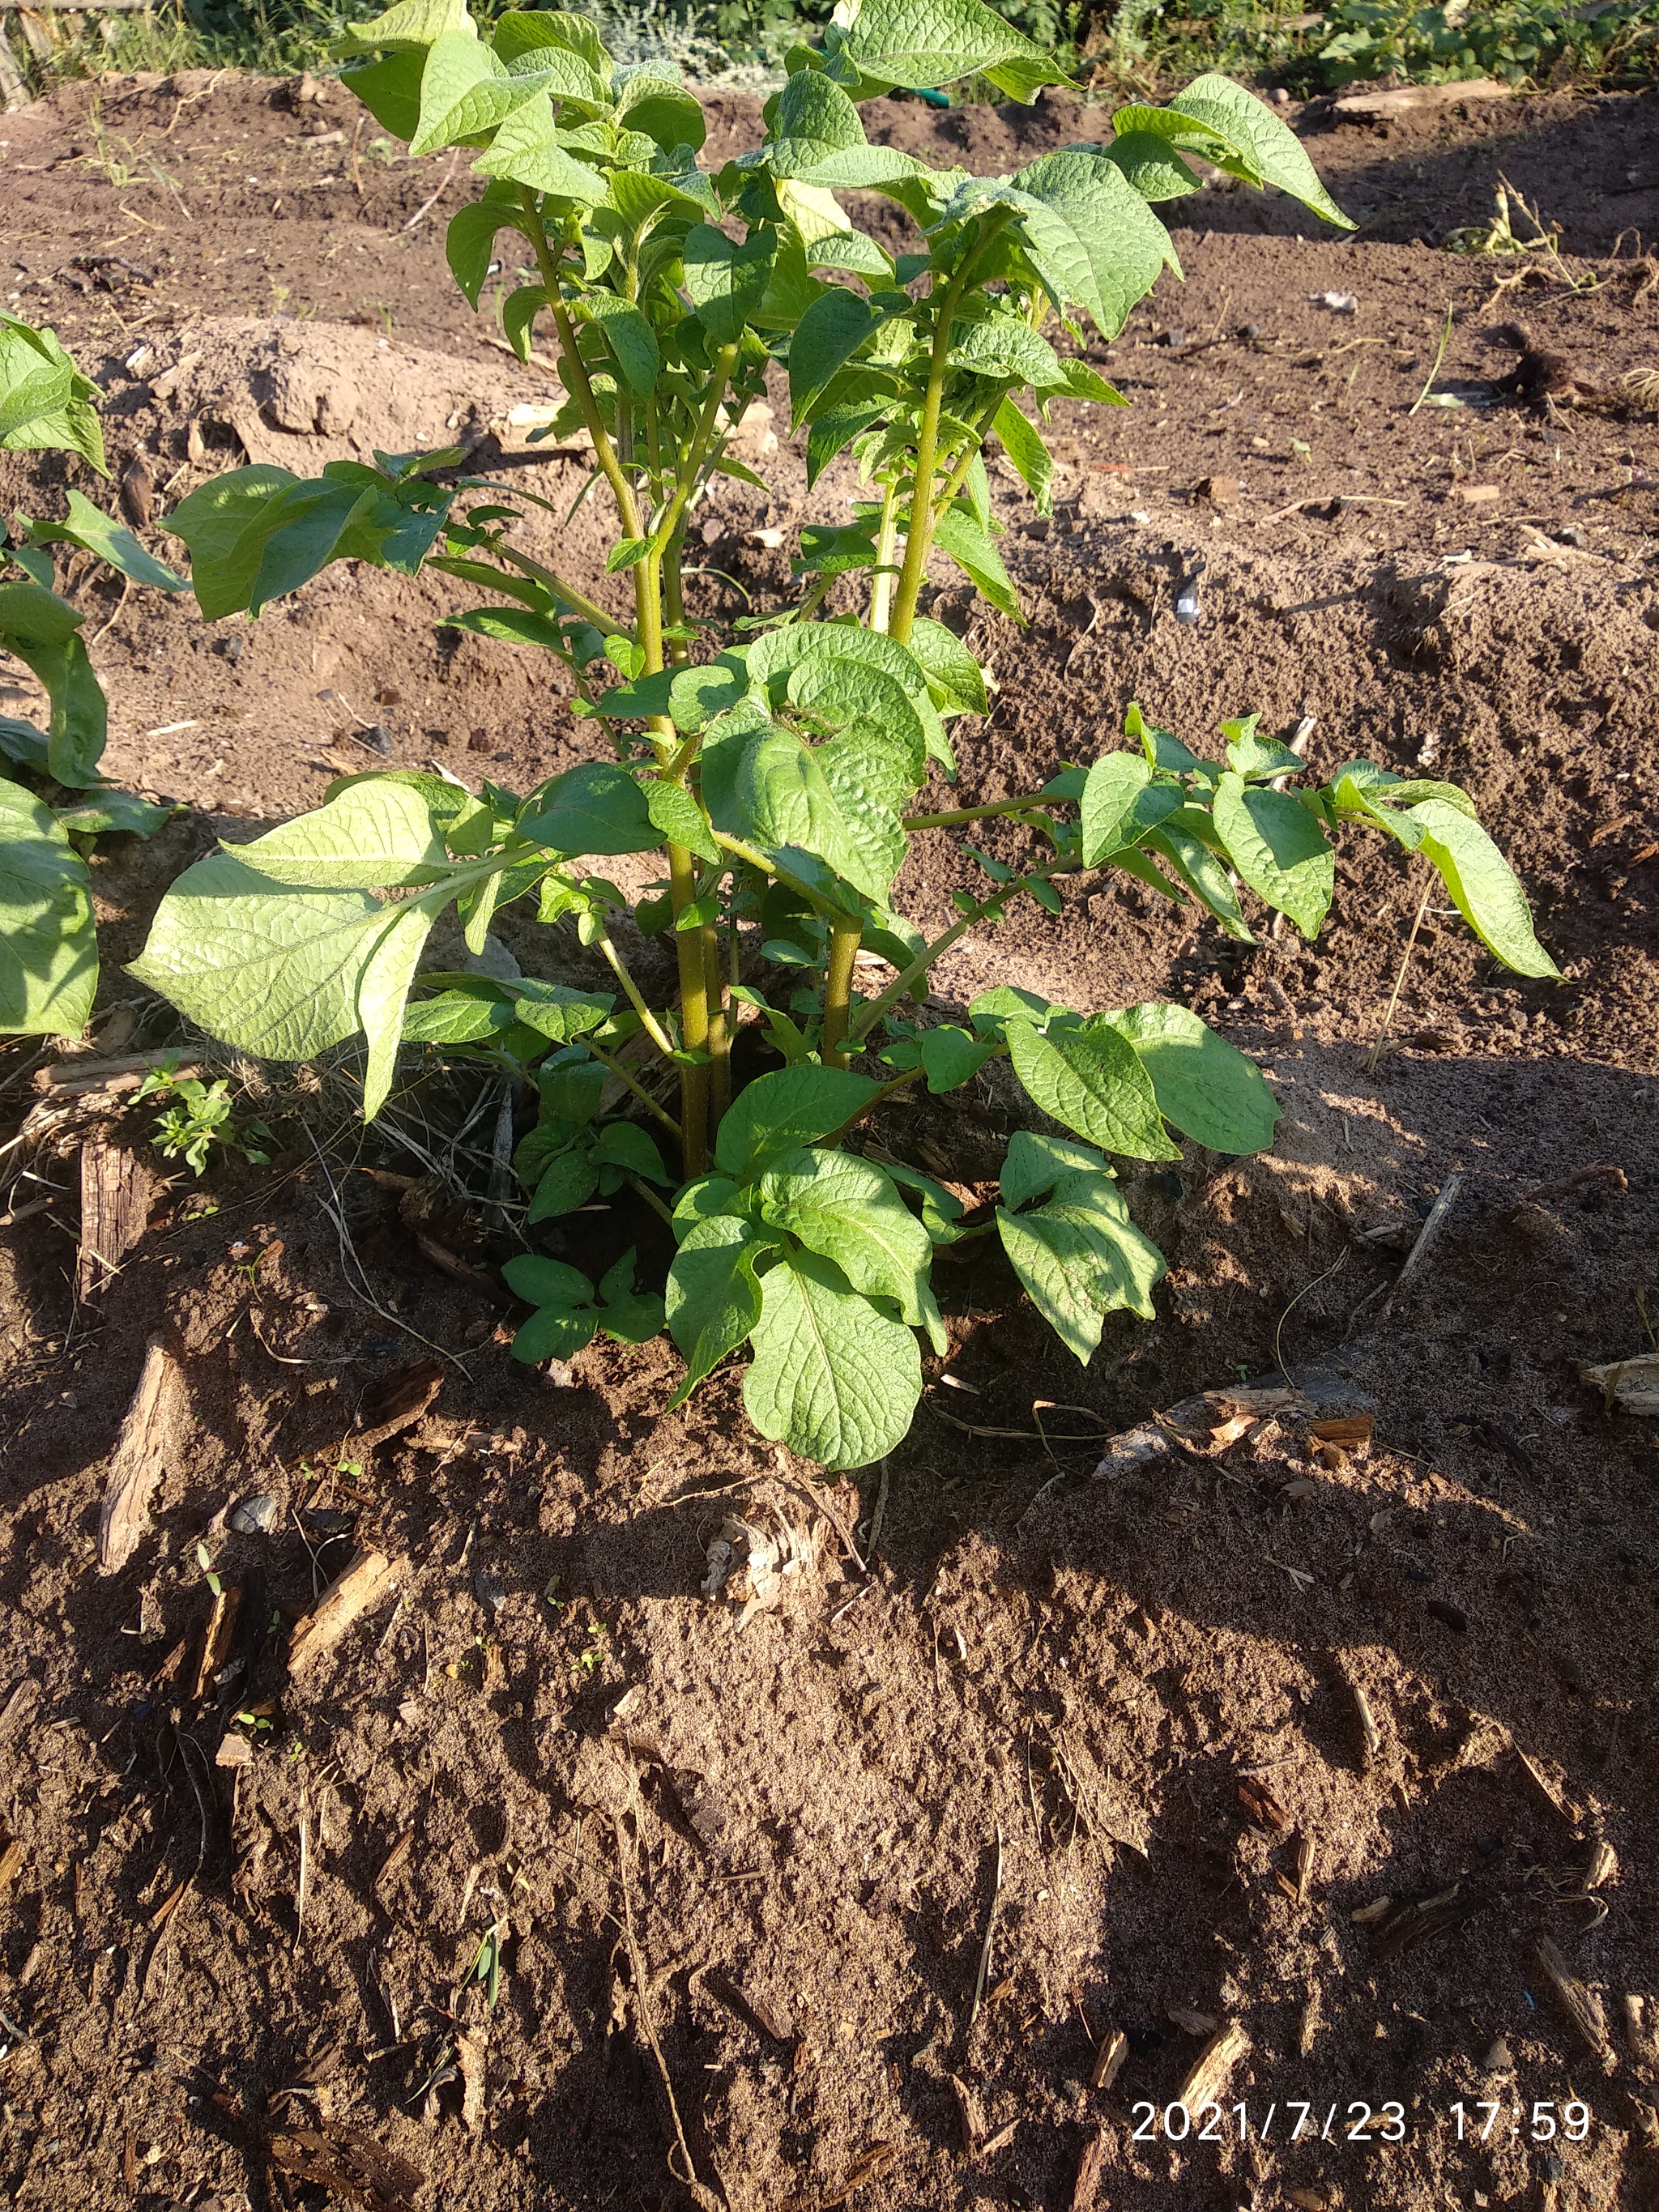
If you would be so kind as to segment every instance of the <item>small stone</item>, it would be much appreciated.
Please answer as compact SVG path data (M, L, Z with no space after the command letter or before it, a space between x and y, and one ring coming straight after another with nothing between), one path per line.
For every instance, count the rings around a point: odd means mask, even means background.
M1255 322L1246 322L1237 327L1237 335L1240 340L1249 343L1257 340L1261 335L1261 325Z
M1553 534L1557 542L1580 549L1584 547L1586 541L1584 532L1576 526L1568 526L1555 531Z
M1155 342L1158 346L1171 349L1182 349L1186 342L1186 333L1182 326L1171 326L1158 334Z
M1514 2072L1514 2061L1509 2046L1504 2038L1499 2037L1493 2043L1480 2061L1481 2071L1489 2075L1507 2075Z
M394 741L389 730L383 725L377 724L361 730L356 733L359 743L368 749L383 757L391 757L395 750Z
M268 1533L276 1524L281 1512L281 1501L272 1493L258 1493L243 1499L232 1508L228 1517L228 1526L234 1534L249 1536Z
M1239 480L1229 476L1212 476L1203 480L1198 487L1200 495L1207 499L1212 506L1220 507L1237 505L1241 498L1242 489Z
M1461 1608L1443 1599L1431 1598L1426 1601L1426 1609L1434 1617L1456 1633L1466 1632L1469 1625L1468 1616Z

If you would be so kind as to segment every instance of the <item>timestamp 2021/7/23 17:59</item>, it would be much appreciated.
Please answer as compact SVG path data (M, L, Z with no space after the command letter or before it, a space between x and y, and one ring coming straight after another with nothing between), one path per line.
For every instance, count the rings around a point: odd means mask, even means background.
M1134 2142L1320 2142L1364 2147L1401 2143L1421 2126L1421 2117L1396 2100L1376 2105L1364 2100L1285 2100L1260 2106L1207 2101L1192 2108L1179 2100L1163 2106L1144 2100L1132 2107ZM1524 2140L1540 2145L1557 2141L1583 2142L1590 2132L1594 2114L1581 2099L1511 2105L1504 2100L1455 2101L1433 2116L1436 2126L1449 2125L1460 2142L1492 2144L1504 2140Z

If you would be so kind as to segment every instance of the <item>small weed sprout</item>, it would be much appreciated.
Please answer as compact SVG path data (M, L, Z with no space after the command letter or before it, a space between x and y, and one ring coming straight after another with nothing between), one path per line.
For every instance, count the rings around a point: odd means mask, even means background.
M208 1084L197 1078L178 1076L175 1066L156 1069L145 1077L136 1095L137 1103L150 1098L164 1101L164 1109L156 1120L151 1141L167 1160L182 1158L198 1179L206 1171L215 1146L237 1153L251 1165L269 1166L270 1156L262 1146L272 1135L264 1121L254 1120L238 1128L228 1082L222 1078ZM258 1260L244 1269L252 1283Z

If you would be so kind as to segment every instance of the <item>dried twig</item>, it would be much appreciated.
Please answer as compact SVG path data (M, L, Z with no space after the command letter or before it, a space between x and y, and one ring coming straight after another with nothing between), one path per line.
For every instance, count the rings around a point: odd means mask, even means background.
M453 177L461 149L458 147L453 150L450 161L438 185L403 228L405 234L415 230L441 199Z
M981 2010L992 1955L994 1939L1005 1870L1005 1849L1002 1832L999 1822L995 1827L996 1854L993 1891L979 1961L974 1993L967 2025L970 2034Z
M1378 1318L1386 1319L1400 1293L1424 1266L1461 1191L1464 1179L1461 1171L1449 1176L1436 1199Z
M656 2032L650 2002L645 1962L637 1937L626 1866L624 1840L619 1822L613 1821L612 1829L623 1909L625 1934L633 1981L633 1996L637 2016L661 2079L684 2169L675 2176L690 2192L700 2207L720 2212L720 2198L699 2179L679 2113L672 2084Z

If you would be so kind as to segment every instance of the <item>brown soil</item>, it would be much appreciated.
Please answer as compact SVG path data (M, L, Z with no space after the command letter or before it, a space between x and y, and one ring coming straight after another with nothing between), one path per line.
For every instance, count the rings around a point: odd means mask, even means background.
M1659 1306L1654 416L1618 400L1540 413L1496 398L1517 314L1589 382L1653 363L1659 298L1614 242L1656 217L1652 100L1513 102L1391 130L1301 118L1338 197L1366 219L1358 242L1231 191L1176 209L1185 289L1170 283L1095 357L1135 403L1111 414L1059 410L1057 513L1034 526L1006 494L1028 629L973 617L1001 689L988 729L965 737L965 798L1030 788L1110 741L1125 700L1210 744L1222 714L1256 708L1312 755L1434 767L1467 784L1535 899L1565 986L1515 985L1432 908L1394 1021L1397 1048L1371 1060L1421 890L1396 857L1356 843L1316 949L1280 936L1250 954L1115 885L960 950L942 981L963 998L994 975L1085 1006L1184 997L1271 1072L1287 1111L1273 1158L1128 1172L1136 1214L1170 1254L1156 1328L1120 1319L1081 1371L1017 1300L993 1255L939 1269L952 1351L903 1450L851 1486L814 1493L805 1470L755 1444L732 1376L665 1415L675 1363L595 1348L557 1386L508 1360L501 1306L429 1261L497 1258L489 1209L387 1184L454 1122L453 1079L426 1076L365 1139L330 1073L246 1071L278 1153L155 1191L148 1232L100 1294L76 1295L76 1131L11 1152L0 1356L8 1378L0 1517L0 2174L9 2202L498 2208L691 2203L665 2093L701 2181L734 2207L1657 2205L1652 1420L1607 1413L1579 1366L1644 1350ZM6 119L15 305L57 325L109 390L117 469L143 447L167 498L260 446L308 472L356 440L396 447L447 439L567 505L580 456L550 454L511 419L549 387L481 337L449 286L443 167L302 127L271 88L230 82L105 91ZM252 627L76 584L111 690L110 768L199 811L96 872L124 1048L169 1040L118 967L161 886L217 831L312 803L374 723L394 757L520 787L597 749L529 658L433 628L455 601L433 585L334 571ZM703 612L777 590L786 558L756 533L839 507L841 483L807 500L799 457L764 455L776 498L735 490L708 512ZM98 1504L149 1342L179 1359L152 1527L109 1576L98 1571ZM1486 217L1500 169L1561 225L1578 292L1420 242ZM988 1183L1014 1103L993 1085L916 1117L894 1113L878 1140L969 1186ZM1066 105L942 118L889 106L880 127L976 168L1090 133ZM361 1545L396 1564L398 1593L292 1680L276 1616L291 1621ZM793 1529L801 1559L748 1621L702 1593L723 1518ZM1306 1382L1316 1413L1371 1410L1374 1442L1327 1465L1305 1407L1238 1432L1190 1394L1279 1376ZM1239 2024L1208 2143L1136 2137L1182 2092L1210 2021ZM650 1218L586 1215L547 1246L595 1270L630 1244L666 1256ZM192 1694L210 1602L198 1545L243 1609L223 1680ZM1539 1962L1552 1942L1603 2009L1606 2050L1573 2026ZM942 838L901 886L925 922L957 880ZM586 515L556 537L562 565L599 590L599 538ZM1534 2107L1580 2099L1587 2140L1532 2142ZM1431 1257L1392 1297L1401 1255L1454 1175ZM1404 2142L1346 2141L1361 2106L1403 2106ZM64 479L7 464L7 501L40 512ZM75 257L124 253L155 275L112 293ZM1453 325L1437 387L1474 404L1409 413ZM136 1170L155 1171L141 1112L113 1126ZM27 1048L3 1069L12 1132L29 1100ZM752 106L715 102L716 144L754 126ZM1176 583L1198 572L1201 620L1175 619ZM238 1534L228 1510L256 1495L270 1526ZM1124 2034L1109 2089L1090 2087L1097 2052Z

